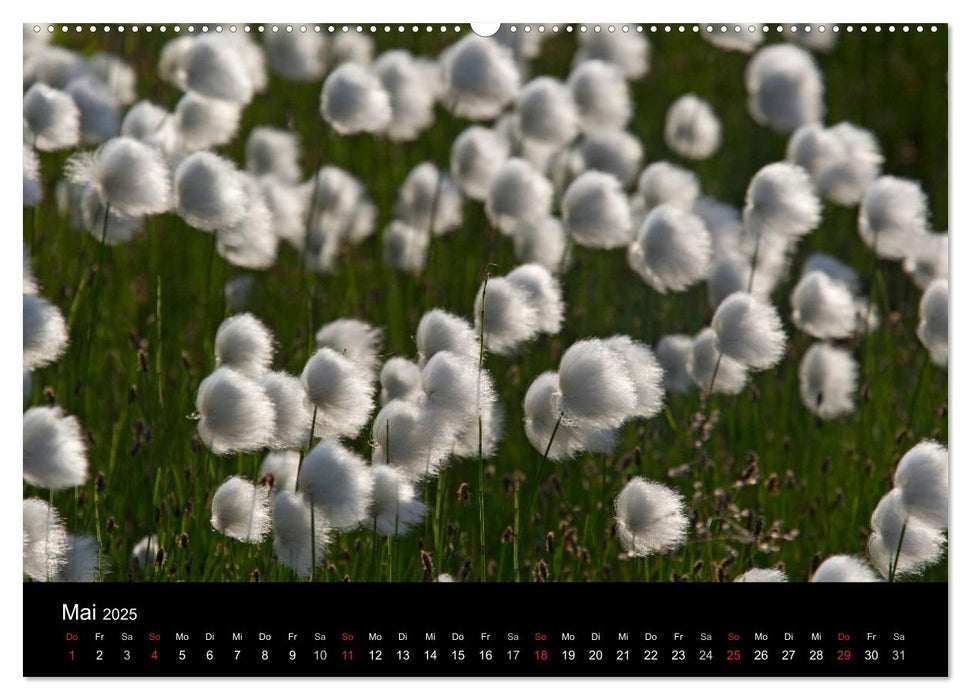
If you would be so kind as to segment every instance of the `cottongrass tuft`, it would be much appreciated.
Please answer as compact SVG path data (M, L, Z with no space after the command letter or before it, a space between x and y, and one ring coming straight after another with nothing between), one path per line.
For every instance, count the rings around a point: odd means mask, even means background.
M390 125L392 117L391 99L380 80L371 70L356 63L344 63L332 71L324 83L320 100L320 113L338 134L372 133L382 131Z
M571 72L567 80L567 85L579 111L582 131L589 133L610 129L624 129L631 118L633 109L628 87L621 70L615 65L599 60L589 60L579 63Z
M486 201L486 212L491 222L504 233L509 234L521 223L540 220L549 214L552 205L553 193L552 184L531 163L521 158L510 158L503 163L494 174Z
M25 142L33 145L37 150L46 152L66 149L77 145L80 139L80 112L70 95L42 83L34 83L23 96L23 137Z
M513 229L512 234L516 259L522 262L539 264L550 272L559 272L568 265L567 249L568 243L567 236L562 223L558 218L548 216L535 221L521 222Z
M527 390L523 403L525 433L533 447L552 461L560 461L568 459L581 452L606 453L613 449L616 441L614 430L591 428L580 425L572 425L560 418L560 411L558 407L559 379L556 372L549 371L541 374L534 379Z
M875 136L869 131L847 122L843 122L825 129L819 124L807 124L796 130L790 139L787 149L787 160L807 169L820 192L831 201L844 206L850 206L858 203L871 183L878 177L884 160Z
M935 280L948 277L949 264L948 235L945 231L944 233L930 233L922 237L915 247L903 261L903 268L919 288L925 289Z
M193 92L188 92L177 103L174 112L174 123L183 146L189 152L208 149L226 144L233 140L237 132L241 115L241 105L224 100L207 97Z
M184 158L175 171L174 182L175 205L178 213L190 226L206 231L213 231L232 227L240 221L247 211L247 193L245 181L232 162L209 152L201 151Z
M272 526L269 495L266 489L259 485L255 485L246 479L233 475L222 482L213 495L211 505L211 524L214 529L226 536L247 543L257 543L263 540L270 531Z
M667 112L664 133L666 143L671 150L683 157L695 160L703 160L712 156L721 145L722 135L721 123L709 103L693 94L685 94L672 103Z
M794 239L805 235L817 227L821 219L821 204L814 190L809 174L800 167L783 161L762 167L753 177L746 192L746 206L743 214L746 231L756 237L775 235L787 239Z
M490 404L494 396L494 389L487 373L479 369L478 358L474 359L447 351L439 351L424 364L421 374L421 385L423 393L423 404L461 429L466 427L482 414L482 406Z
M119 137L110 140L92 154L82 154L71 159L65 168L70 181L87 184L95 189L103 201L114 210L129 217L161 213L169 209L171 203L170 178L169 168L159 151L130 137Z
M471 325L462 318L441 309L432 309L422 316L416 332L416 341L419 367L423 367L437 352L448 351L478 362L479 350L479 339Z
M354 362L371 377L375 376L384 335L383 330L360 320L351 318L342 318L330 322L320 327L314 336L318 347L328 347L342 354Z
M155 534L142 537L133 547L130 556L130 560L142 573L149 573L154 570L158 561L158 555L161 550L158 537Z
M617 178L612 175L595 171L587 171L575 179L564 193L561 204L564 228L578 244L589 247L607 249L625 246L630 242L631 218L628 202Z
M433 163L426 161L419 164L412 169L399 189L394 208L394 216L421 231L426 231L436 235L441 235L460 226L462 219L462 198L457 186L445 173L440 171Z
M23 161L22 165L23 175L23 206L28 207L36 206L42 199L42 189L39 174L39 160L36 151L25 142L23 145Z
M450 154L450 172L468 198L478 201L485 201L489 194L492 179L500 167L509 156L509 143L493 130L480 126L471 126L462 132L452 144Z
M420 62L407 51L396 49L383 52L373 64L373 69L389 96L393 115L387 128L387 136L394 141L411 141L415 139L434 122L435 94L431 89Z
M517 104L520 131L525 138L542 143L563 147L575 138L579 130L579 118L576 107L566 86L557 79L547 76L542 76L531 80L519 93Z
M788 581L786 574L782 570L774 568L752 568L735 578L733 582L754 583L783 583Z
M316 410L316 436L324 438L352 437L357 435L367 422L373 408L374 387L368 373L352 360L330 348L325 347L317 350L307 362L301 376L309 401Z
M31 371L46 366L58 360L65 352L69 339L67 324L59 308L55 306L43 298L32 294L23 294L23 369Z
M372 454L372 464L393 464L407 473L412 480L416 481L436 474L439 466L448 454L455 436L455 430L438 417L434 412L406 399L392 399L380 410L373 423L371 436Z
M88 462L84 438L80 424L74 416L64 415L60 408L35 406L23 413L23 479L32 486L54 490L59 490L84 485L88 475Z
M691 209L700 192L700 186L697 176L691 171L664 161L658 161L647 166L638 178L638 193L642 199L645 212L650 212L653 208L663 204L669 204L687 211Z
M237 223L227 228L221 228L216 232L217 250L222 257L232 265L246 269L267 269L272 266L276 259L279 241L273 229L273 215L268 206L259 180L247 173L240 172L240 177L243 183L246 196L245 212Z
M586 425L590 427L612 429L619 427L636 410L638 403L637 388L629 372L624 358L601 339L589 339L576 342L563 354L559 367L559 389L556 399L567 423Z
M897 466L894 476L894 485L900 492L900 504L909 515L925 522L932 527L944 530L948 528L948 497L949 481L948 472L949 462L948 449L935 441L923 441L908 451L901 459Z
M749 111L755 121L779 132L788 132L804 124L821 121L824 110L824 88L822 75L811 54L799 47L788 44L776 44L760 50L748 63L745 73L745 82L748 93Z
M63 568L66 560L69 538L62 519L57 510L41 499L35 498L23 499L23 571L24 575L37 581L55 581Z
M718 341L715 331L706 327L695 336L687 363L687 372L698 387L705 392L735 395L741 392L748 380L748 373L745 365L724 354L719 359L720 353L717 345Z
M596 170L614 175L625 188L632 184L641 170L643 159L643 148L638 138L629 132L618 130L607 130L587 134L583 139L580 150L584 169Z
M261 480L272 476L273 492L286 491L295 491L296 481L300 463L300 453L295 450L269 451L261 463L259 475Z
M330 539L327 522L321 513L312 513L311 506L302 494L288 491L279 491L273 501L273 546L276 556L289 568L302 577L309 576L315 567L323 563L324 555Z
M381 534L386 536L404 534L423 520L427 508L419 499L413 486L401 471L392 466L378 465L368 469L373 486L372 499L368 509L368 515L363 524L369 524Z
M924 292L921 299L919 313L920 320L917 330L917 335L922 344L926 347L934 364L944 367L948 366L948 331L949 323L948 300L949 296L948 281L944 279L939 279L931 283Z
M324 76L326 68L326 42L325 33L309 32L264 32L263 39L268 63L271 69L287 80L298 82L316 82Z
M653 352L648 346L623 335L615 335L605 340L606 345L621 356L634 383L637 400L633 415L649 419L662 409L664 399L663 370Z
M324 440L312 448L305 456L300 469L297 486L318 512L322 513L331 527L340 530L352 530L365 520L373 486L369 471L363 459L333 440Z
M67 535L67 547L64 565L59 575L58 581L83 583L97 581L102 578L108 563L102 563L97 540L93 535Z
M98 144L118 134L120 125L119 105L113 93L99 80L92 76L82 76L73 80L65 86L64 90L74 101L80 112L81 143Z
M641 557L676 549L684 543L688 535L689 521L685 513L684 499L676 490L657 482L650 481L638 476L630 480L621 491L615 501L617 536L621 544L630 556Z
M695 385L687 368L694 341L692 337L680 334L673 334L662 337L655 347L655 353L663 374L663 383L665 390L671 393L686 393Z
M237 51L226 41L219 37L213 35L194 38L184 57L185 79L185 87L208 97L241 104L247 104L252 100L254 89L246 65Z
M253 128L246 139L245 152L246 169L252 174L258 176L271 176L280 182L293 185L300 181L301 173L299 164L300 148L296 134L286 130L263 126Z
M847 350L824 343L816 343L807 350L799 366L800 395L804 406L822 419L829 419L851 413L854 409L854 398L857 386L858 369L857 362Z
M858 230L865 243L882 259L901 259L909 255L928 233L927 197L918 183L893 176L882 176L874 181L863 196L858 215Z
M868 551L870 559L882 577L896 579L900 576L916 575L939 560L943 554L944 536L942 532L917 517L909 515L903 502L904 494L902 489L896 488L884 495L873 512L870 525L873 531L868 542Z
M705 277L708 273L712 256L711 237L703 221L698 217L671 204L662 204L652 209L636 234L628 249L628 262L631 268L654 289L663 294L669 291L682 291Z
M385 263L403 272L416 273L421 272L426 264L430 238L427 230L418 229L402 221L394 220L387 225L382 234L382 258Z
M628 80L637 80L644 77L649 71L651 47L645 35L640 33L613 31L589 31L577 34L578 46L574 58L575 63L592 60L602 60L617 66Z
M275 347L275 340L271 331L265 324L250 313L242 313L224 319L216 331L215 340L215 359L217 366L226 366L254 378L258 377L267 371L272 363Z
M455 115L472 120L487 120L497 118L504 107L514 99L519 89L520 77L511 51L490 39L472 34L468 34L459 41L446 49L440 54L439 61L445 84L444 102Z
M849 288L821 271L816 270L803 275L790 296L790 304L792 308L792 319L797 328L816 338L827 339L838 339L850 337L857 328L857 304Z
M521 289L527 296L529 304L537 310L537 325L540 333L555 335L561 331L565 311L562 290L558 279L542 266L537 264L524 264L515 268L504 277L506 281Z
M858 557L850 555L835 555L829 557L821 563L812 576L811 582L846 583L869 583L881 581L880 579L866 561Z
M745 31L734 32L730 28L733 23L729 22L727 26L720 23L705 24L700 27L700 36L709 43L718 48L729 51L735 51L747 54L751 53L764 42L764 37L761 24L752 25L757 30L753 32ZM721 31L724 26L727 31ZM747 26L749 23L741 23Z
M476 332L484 334L485 346L491 352L501 355L513 355L520 351L525 344L536 338L540 331L539 324L539 308L531 302L531 296L523 287L515 284L502 277L494 277L481 285L476 293L474 303L474 327Z
M200 438L211 451L217 454L252 452L263 448L272 442L275 422L274 406L263 387L255 380L228 367L220 367L201 382L196 397L196 410L199 418L197 427Z
M761 370L773 367L780 361L785 350L786 336L777 312L770 304L744 292L736 292L722 301L714 315L711 326L717 337L717 345L720 352L750 368Z
M274 415L274 426L270 445L276 449L300 449L308 442L312 415L309 402L300 379L283 371L279 372L268 372L259 377L259 382L273 405Z
M401 399L407 401L411 401L417 398L420 385L420 369L417 364L403 357L390 357L383 365L380 373L381 393L381 404L385 405L395 399Z

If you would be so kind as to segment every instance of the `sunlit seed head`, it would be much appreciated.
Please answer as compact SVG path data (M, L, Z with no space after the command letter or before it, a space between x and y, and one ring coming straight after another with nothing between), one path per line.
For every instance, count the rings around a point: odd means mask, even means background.
M553 190L552 185L543 174L527 161L520 158L510 158L503 163L493 176L486 201L486 212L491 222L503 232L509 234L521 223L540 220L548 215L552 207Z
M857 326L856 305L852 294L846 286L820 271L814 271L804 275L791 293L790 301L793 322L801 330L816 338L827 339L835 339L846 338L853 334Z
M294 491L300 462L300 453L295 450L277 450L268 452L261 463L259 475L262 480L272 476L272 487L274 492L281 491Z
M573 68L567 80L567 85L579 111L582 130L587 133L612 129L624 129L630 120L633 110L628 86L624 79L623 71L614 64L599 60L587 60L580 63Z
M669 204L662 204L652 209L636 234L628 249L628 263L646 282L659 292L681 291L704 279L708 272L711 261L711 238L702 220L698 217Z
M440 465L450 450L455 434L454 427L447 425L432 412L412 402L402 399L392 399L378 413L372 425L372 464L390 463L405 471L411 480L416 481L435 475Z
M918 183L891 176L882 176L874 181L867 189L860 206L858 218L858 230L865 243L881 258L892 259L902 259L912 252L928 233L927 197Z
M99 553L99 547L96 537L91 535L72 535L67 536L67 545L64 566L60 573L59 580L67 582L92 582L100 580L108 570L107 557Z
M340 134L351 134L363 132L379 132L387 128L391 122L392 116L391 99L378 77L369 69L355 63L344 63L332 71L324 83L320 100L320 112L324 119Z
M873 531L868 542L868 551L870 559L882 577L887 579L893 571L894 578L918 574L939 560L943 553L944 537L943 533L919 518L909 514L903 503L903 491L896 487L882 498L873 512L870 525Z
M540 333L555 334L560 333L565 311L562 289L559 280L546 268L538 264L528 263L515 268L505 276L505 280L523 291L526 295L530 305L537 309L537 322Z
M373 408L374 386L368 373L350 359L330 348L325 347L317 350L305 365L301 378L312 406L316 409L316 435L323 438L352 437L357 435L366 424Z
M558 146L562 146L572 141L579 131L579 117L576 106L566 86L554 78L547 76L541 76L526 84L520 92L517 99L517 110L519 117L519 128L525 138Z
M23 574L36 581L55 581L63 570L67 557L69 537L60 514L44 500L37 498L23 499Z
M601 339L587 339L573 344L562 356L559 367L559 391L555 399L568 422L595 428L613 429L618 427L635 412L637 405L637 390L623 357Z
M108 139L118 135L120 124L120 106L114 94L98 79L92 76L83 76L73 80L65 86L64 91L72 98L80 113L80 124L81 142L87 144L100 144Z
M949 458L947 448L934 441L924 441L912 448L901 458L894 475L894 484L900 491L900 504L909 516L915 517L938 529L948 529Z
M24 480L32 486L53 490L60 490L83 485L87 479L88 473L87 451L80 424L74 416L64 415L61 408L34 406L23 413L23 468Z
M421 368L439 351L447 351L478 361L479 343L478 336L470 324L462 318L441 309L433 309L422 316L416 332L416 342L418 353L418 363Z
M259 382L273 405L274 415L274 429L270 444L275 449L299 449L305 446L309 438L312 418L312 411L301 381L296 377L285 372L267 372L259 377Z
M154 570L158 561L158 555L161 550L159 540L155 534L143 536L133 547L130 554L130 561L144 574L148 574Z
M745 73L745 82L748 94L749 111L755 121L779 132L788 132L804 124L821 121L824 111L824 87L822 75L811 54L803 49L789 44L775 44L758 51L748 63Z
M749 380L746 366L719 351L715 331L706 327L694 337L692 348L687 363L687 371L700 390L708 392L734 395L740 393Z
M662 484L639 477L634 477L624 487L616 498L614 505L616 514L617 537L624 548L631 556L640 557L673 550L681 546L687 538L689 522L684 510L684 499L677 491Z
M932 233L921 237L914 250L910 252L903 262L904 269L919 288L925 289L935 280L948 277L949 263L949 240L948 233Z
M263 32L263 40L270 69L287 80L299 82L318 82L324 75L326 68L326 39L324 33L311 31L303 32Z
M567 237L561 221L554 217L546 217L538 220L520 223L511 231L517 260L524 263L534 263L540 265L552 273L560 272L569 262Z
M509 156L509 143L493 130L479 126L471 126L466 129L456 138L451 147L450 158L450 172L466 196L477 201L484 201L488 196L492 179L501 165Z
M520 83L520 75L511 51L490 39L470 33L441 53L439 63L444 79L445 93L443 97L444 104L458 116L473 120L495 119L516 96Z
M199 418L197 429L204 444L216 454L255 451L269 445L273 438L275 419L273 404L263 388L257 381L228 367L220 367L201 382L196 397L196 408Z
M413 273L421 272L425 268L430 238L427 229L418 229L403 221L393 220L385 228L382 234L383 259L385 263L401 271Z
M709 103L692 94L685 94L672 103L667 112L665 123L665 140L669 148L681 156L694 160L703 160L712 156L721 145L721 123Z
M858 372L857 362L847 350L822 343L816 343L807 350L799 366L800 395L804 406L821 418L829 419L850 413L854 410L854 397L856 393Z
M425 161L412 169L399 189L394 207L394 213L397 218L422 231L427 231L440 236L460 226L462 221L462 197L456 184L447 174L441 171L430 161ZM434 209L434 226L432 221Z
M300 471L297 486L314 507L323 513L331 527L340 530L352 529L365 520L373 486L369 472L363 459L333 440L324 440L311 449L305 456Z
M634 383L637 399L633 414L645 418L651 418L662 409L664 399L663 370L652 350L646 345L623 335L616 335L605 340L606 345L621 356Z
M917 335L922 344L926 347L934 364L946 367L948 363L949 295L947 279L937 279L928 286L921 298L919 314L919 324L917 330Z
M712 328L716 334L719 351L748 367L758 370L769 369L780 361L785 350L786 336L777 312L770 304L744 292L736 292L721 302L713 317Z
M656 356L663 373L663 385L668 392L675 393L685 393L695 386L691 376L688 372L688 363L694 343L693 338L686 335L674 334L662 337L655 347Z
M212 98L240 104L247 104L252 100L254 90L248 69L238 52L226 41L213 35L196 37L187 48L184 56L185 84L187 89Z
M752 237L793 239L806 235L818 226L821 218L821 204L814 190L809 174L800 167L783 161L765 166L758 171L750 182L746 194L746 204L743 214L744 225L748 234Z
M23 367L27 370L34 370L48 365L58 360L65 351L69 340L67 324L60 310L44 298L30 294L23 294Z
M238 223L246 213L247 193L245 180L232 162L207 151L202 151L191 155L184 159L175 170L174 183L175 204L177 212L190 225L208 232L232 227Z
M591 60L600 60L615 65L628 80L637 80L647 75L650 66L651 46L645 34L632 31L628 32L614 31L587 31L577 35L578 47L574 57L575 64Z
M563 224L566 231L578 244L588 247L608 249L626 246L631 240L631 217L628 203L618 180L612 175L595 171L587 171L575 179L566 190L561 203Z
M261 126L251 130L246 140L245 155L247 170L255 176L271 176L283 183L295 184L300 180L301 172L299 163L300 149L297 135L287 130Z
M408 51L397 49L386 51L378 56L373 65L373 69L390 97L392 116L387 129L388 136L395 141L412 141L433 124L435 117L434 106L436 97L426 77L423 67Z
M77 145L80 139L80 111L71 96L62 91L41 83L34 83L23 96L23 132L24 142L32 144L38 151L53 151L66 149Z
M770 583L787 582L788 579L784 571L774 568L752 568L735 578L734 582Z
M643 200L645 211L649 213L653 208L662 204L668 204L684 210L690 210L700 191L700 185L696 175L691 171L664 161L658 161L647 166L638 178L638 192Z
M490 279L476 291L474 302L474 326L476 333L484 333L485 345L489 351L501 355L513 355L520 351L525 344L533 340L540 333L539 307L531 302L531 296L527 290L500 276Z
M383 406L394 399L401 399L407 401L412 401L416 398L420 389L420 369L416 363L403 357L391 357L383 364L380 375L381 391L381 402Z
M271 529L272 521L268 491L261 486L253 484L244 478L235 475L227 478L216 490L213 496L211 506L211 526L222 534L242 542L255 543L262 541Z
M161 213L169 209L171 202L170 171L159 151L130 137L118 137L110 140L93 153L81 154L71 159L66 166L67 175L72 181L86 184L96 189L102 199L118 212L130 217Z
M811 582L854 583L867 583L876 582L880 579L866 561L858 557L849 555L835 555L829 557L821 563L812 576Z
M310 504L302 494L289 491L279 491L273 501L273 551L283 564L301 576L308 576L316 566L321 566L326 556L326 550L331 541L327 522L322 512L312 512Z
M427 508L420 500L413 485L403 472L391 465L375 465L368 470L373 486L372 499L363 525L372 527L383 535L403 535L423 520Z

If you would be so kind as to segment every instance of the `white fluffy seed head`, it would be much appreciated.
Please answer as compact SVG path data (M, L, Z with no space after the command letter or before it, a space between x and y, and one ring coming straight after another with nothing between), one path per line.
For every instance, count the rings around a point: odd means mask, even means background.
M948 233L937 234L928 234L922 237L919 242L903 261L903 268L919 288L925 289L935 280L948 278L949 258Z
M691 208L691 213L700 218L703 222L711 237L713 261L733 260L738 257L742 239L742 224L740 211L733 206L707 196L701 196L696 199Z
M91 144L98 144L118 134L120 123L119 103L113 93L99 80L92 76L83 76L73 80L65 86L64 90L74 101L80 111L80 130L82 143Z
M553 190L552 184L529 162L520 158L510 158L503 163L495 173L491 181L486 201L486 211L492 223L504 233L509 234L521 223L540 220L548 215L552 206Z
M724 25L720 23L705 24L701 28L700 36L714 46L727 51L736 51L747 54L753 52L764 40L762 25L758 24L753 25L756 31L749 32L745 30L737 32L733 31L731 25Z
M159 557L161 552L162 562L164 562L165 554L161 547L157 536L153 534L141 538L133 547L130 556L130 560L135 567L140 571L144 573L150 573L159 563Z
M435 95L428 82L421 64L407 51L396 49L383 52L375 61L373 69L389 95L392 112L392 116L387 129L388 136L394 141L412 141L434 122Z
M462 198L458 188L449 176L428 160L412 168L399 190L394 207L394 216L421 231L427 231L437 235L441 235L460 226L462 219ZM434 207L434 226L432 224Z
M128 111L121 122L120 135L131 137L158 150L168 162L172 162L174 155L181 147L173 115L161 107L147 100L142 100L133 105Z
M520 82L519 72L511 51L492 40L471 33L442 52L439 62L444 78L445 88L444 103L455 115L472 120L495 119L516 96Z
M545 217L536 221L522 222L513 229L512 235L516 257L520 261L526 263L536 263L551 272L558 272L566 267L567 259L567 237L561 221L554 217Z
M918 338L930 352L932 361L937 365L946 367L948 363L948 340L949 314L948 310L949 286L947 279L937 279L929 285L922 295L919 312L920 321L917 330Z
M718 349L726 355L748 367L758 370L770 369L780 361L785 349L786 336L777 312L770 304L744 292L736 292L721 302L713 317L712 328L716 332Z
M246 173L240 173L246 195L245 212L239 221L231 227L218 229L216 233L217 243L217 250L222 257L233 265L246 269L268 269L276 260L279 242L273 228L273 215L266 202L262 186L256 178Z
M579 130L579 116L569 91L563 83L549 76L542 76L534 79L524 86L518 97L517 106L519 121L519 128L523 136L528 139L557 146L564 146L575 138Z
M803 275L790 296L793 323L801 330L816 338L827 339L838 339L850 337L857 328L857 315L856 302L848 287L818 270Z
M88 463L85 444L80 424L74 416L65 416L60 408L35 406L23 413L23 475L26 482L34 487L57 490L83 485L87 479Z
M863 196L858 215L858 230L865 243L881 258L892 259L903 259L917 246L928 233L927 197L918 183L893 176L882 176L874 181Z
M643 148L637 137L628 132L620 130L607 130L587 134L582 141L580 151L584 168L607 173L615 176L625 188L633 183L641 169L643 160Z
M118 137L110 140L92 154L82 154L70 160L66 167L68 178L74 182L86 184L95 189L103 201L108 203L114 211L132 217L161 213L169 209L171 203L170 174L167 164L159 151L130 137Z
M28 207L36 206L40 201L42 197L42 190L39 175L39 161L36 151L25 142L23 145L23 206Z
M297 135L286 130L269 127L257 127L250 131L245 147L245 157L247 170L252 174L258 176L271 176L280 182L293 185L300 181L301 173L299 164L300 150Z
M351 530L365 520L373 486L366 464L363 459L333 440L323 440L305 455L298 479L298 488L318 511L323 513L330 526L339 530Z
M374 377L379 361L379 356L383 339L383 330L357 319L345 318L329 322L317 330L315 337L318 347L328 347L342 354L368 373L369 377Z
M421 386L423 393L423 405L429 409L437 412L445 419L463 428L480 415L482 406L490 403L494 390L486 372L479 369L477 360L448 351L440 351L425 363L421 373Z
M57 580L65 565L69 540L63 521L58 512L46 502L38 498L23 499L23 574L32 579L43 582Z
M353 361L333 349L325 347L316 351L306 363L301 378L311 404L316 410L316 435L324 438L351 437L357 435L367 422L373 408L374 387L368 374Z
M492 179L501 165L509 156L509 143L493 130L479 126L471 126L462 132L452 144L450 155L450 172L466 196L476 201L484 201L488 196Z
M481 453L483 457L489 458L495 455L502 437L505 424L505 414L487 374L483 374L485 385L484 389L480 388L480 392L484 395L480 400L481 432L479 419L472 421L462 429L458 429L452 449L453 456L459 459L477 458L480 453L480 434L481 436Z
M566 83L578 108L582 130L587 133L611 129L624 129L632 116L632 106L629 91L622 71L615 65L599 60L589 60L579 63L571 72Z
M528 439L535 449L552 461L560 461L571 457L578 453L586 451L598 453L606 453L613 449L616 439L614 431L607 429L599 429L570 424L560 418L561 412L558 406L559 384L557 372L545 372L536 377L528 388L523 402L525 431Z
M299 82L315 82L322 78L326 69L326 41L324 33L310 31L306 32L265 32L263 37L268 63L271 69L287 80Z
M98 581L107 568L107 562L102 562L97 539L90 535L68 535L66 552L64 565L57 580L68 582L76 582L81 583Z
M327 522L322 512L314 512L303 494L280 490L276 495L273 502L273 517L274 551L277 557L289 568L301 576L309 576L315 566L321 566L325 558L326 549L330 542Z
M638 181L638 192L642 199L645 211L649 212L655 207L662 204L669 204L684 210L690 210L700 191L700 185L696 175L691 171L664 161L658 161L648 166L641 174Z
M619 182L613 175L596 171L587 171L575 179L564 193L561 205L564 228L578 244L590 247L608 249L626 246L630 241L631 217L628 202Z
M403 399L392 399L381 410L375 418L372 428L372 464L393 464L407 472L411 480L416 481L433 476L450 450L456 432L432 411Z
M690 522L685 513L684 499L677 491L660 483L634 476L624 487L616 498L615 503L617 534L621 544L631 556L640 557L673 550L681 546L686 541Z
M857 362L847 350L822 343L816 343L807 350L799 366L800 393L803 404L816 415L823 419L829 419L851 413L854 409L854 396L856 392L858 372Z
M477 290L474 301L474 327L477 333L484 332L485 344L489 351L501 355L513 355L520 351L525 344L536 338L540 331L539 308L530 302L530 295L526 290L502 277L496 277L490 279Z
M562 290L558 279L547 269L539 264L529 263L517 267L505 276L506 281L521 289L527 296L529 304L537 310L537 324L540 332L553 335L559 333L562 326L565 311Z
M809 174L801 167L784 162L778 162L763 167L753 177L749 184L746 195L746 206L743 214L745 227L749 235L768 237L777 236L786 239L798 238L807 234L818 226L821 218L821 204L814 190Z
M71 50L58 46L42 45L25 57L23 68L23 86L43 83L60 89L73 79L85 74L90 70L85 56L79 52ZM36 38L37 34L32 34L31 39ZM42 31L39 35L46 34Z
M748 63L745 73L745 81L748 94L749 111L755 121L780 132L788 132L804 124L821 121L824 111L824 88L822 76L811 54L799 47L788 44L776 44L760 50Z
M254 90L247 67L239 53L227 42L214 35L195 38L189 46L184 57L185 87L208 97L245 105L251 101Z
M783 583L789 581L784 571L776 568L752 568L735 578L733 582L764 583Z
M437 352L446 351L478 361L479 352L479 339L473 328L464 319L441 309L433 309L422 316L416 332L416 341L419 367L423 367Z
M589 31L578 34L578 47L574 57L574 63L592 60L601 60L617 66L628 80L636 80L644 77L649 72L651 48L646 36L642 33L613 31L603 31L593 32Z
M879 175L884 159L874 135L869 131L847 122L842 122L826 129L816 124L806 125L797 130L790 139L787 156L789 160L805 168L811 175L820 192L833 202L845 206L858 204L869 186Z
M272 333L266 325L250 313L242 313L225 319L218 327L215 338L215 358L217 366L226 366L254 378L258 377L267 371L272 363L274 353L275 341Z
M901 576L916 575L939 560L943 552L944 536L942 532L915 516L909 515L903 503L903 490L896 488L884 495L873 512L870 525L873 531L868 542L868 552L871 561L883 578L889 578L892 572L894 580Z
M73 147L78 144L80 137L80 111L71 96L62 91L41 83L34 83L23 96L23 137L25 142L31 144L39 151L55 151Z
M681 291L706 277L711 263L712 253L711 238L703 222L699 217L669 204L663 204L652 209L628 248L628 261L631 267L650 285L659 292Z
M880 579L866 561L858 557L850 555L835 555L829 557L820 564L813 574L810 582L851 583L865 583L878 582Z
M589 339L576 342L563 354L559 367L559 391L556 398L566 421L572 424L589 426L595 428L614 429L618 427L636 411L638 398L637 390L623 357L601 339Z
M648 346L625 335L616 335L605 340L606 345L621 356L634 383L637 399L634 415L645 418L649 418L657 414L663 406L664 395L663 380L663 370L653 352Z
M237 134L241 112L241 105L223 100L207 97L198 93L188 92L180 99L174 111L174 123L183 146L189 152L208 149L229 143Z
M300 462L300 453L295 450L269 451L261 463L260 472L261 481L272 477L272 488L273 492L284 491L294 491Z
M412 403L417 397L420 387L420 368L416 363L403 357L390 357L383 365L380 373L381 393L381 405L387 405L391 400L399 399Z
M91 236L100 241L103 239L106 245L116 245L128 242L142 229L143 217L128 217L112 207L109 211L99 192L95 187L84 186L84 191L80 199L80 212L83 226ZM108 219L106 227L105 220L106 214Z
M667 392L674 393L686 393L695 385L688 371L688 363L694 343L693 338L686 335L674 334L662 337L655 347L655 353L663 374L663 385Z
M372 499L364 525L370 525L383 535L402 535L421 522L425 515L426 507L419 499L415 489L405 473L392 465L375 465L368 470L373 484Z
M391 99L380 80L371 70L356 63L344 63L332 71L324 83L320 101L320 110L324 119L340 134L351 134L363 132L372 133L382 131L390 125L392 117Z
M669 108L666 115L664 136L668 147L677 154L693 160L703 160L712 156L721 145L721 124L710 104L693 94L685 94L677 99Z
M175 172L174 181L175 206L180 216L191 226L207 231L214 231L229 228L237 224L246 213L247 193L245 180L231 161L205 151L190 155L181 162Z
M687 363L687 371L694 382L702 391L732 395L740 393L748 381L748 372L744 365L725 355L721 355L717 345L717 336L712 328L705 328L695 336Z
M59 309L41 297L30 294L23 294L23 369L31 371L48 365L58 360L65 352L69 339L67 325Z
M229 367L219 367L201 383L196 396L196 410L199 418L197 427L201 441L216 454L251 452L264 448L272 442L275 421L274 406L263 387L255 380Z
M802 273L804 278L813 272L818 271L823 273L832 280L844 286L855 296L860 290L860 281L858 273L851 267L833 256L822 253L814 253L808 257L804 263Z
M901 459L897 466L894 476L894 485L901 491L900 502L908 516L920 519L931 527L943 530L948 528L949 457L947 448L934 441L924 441L909 450Z
M221 483L213 495L211 506L211 524L214 529L226 536L243 542L254 543L261 542L271 529L272 519L269 496L266 489L234 474Z
M273 405L274 413L274 426L271 444L274 449L299 449L305 446L309 438L312 416L309 402L302 384L298 378L285 372L267 372L259 377L259 382Z
M403 272L417 273L424 269L426 262L430 238L427 230L418 229L402 221L393 220L385 228L382 234L382 253L384 262Z

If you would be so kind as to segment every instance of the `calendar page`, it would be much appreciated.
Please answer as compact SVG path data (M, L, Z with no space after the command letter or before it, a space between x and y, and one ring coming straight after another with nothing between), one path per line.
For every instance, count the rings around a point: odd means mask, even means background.
M321 23L23 24L23 572L25 676L439 676L824 677L948 675L948 24L605 23L571 24L353 24Z

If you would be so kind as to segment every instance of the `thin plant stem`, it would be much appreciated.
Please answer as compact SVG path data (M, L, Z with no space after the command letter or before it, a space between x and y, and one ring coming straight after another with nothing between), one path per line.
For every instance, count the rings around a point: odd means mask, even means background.
M312 445L315 436L315 432L317 413L318 409L315 405L313 412L310 435L305 449L301 454L298 466L294 490L297 492L299 491L299 480L300 474L304 460Z
M901 530L892 564L888 573L888 582L892 584L898 567L900 555L906 531L908 519L905 519L903 524Z
M86 396L91 354L91 347L93 343L95 328L98 322L98 313L103 282L104 266L106 251L106 240L111 208L110 202L106 202L99 248L98 263L92 302L92 306L87 334L85 349L84 371L82 377L82 384Z
M485 347L484 339L485 333L485 326L484 322L486 293L489 277L488 270L482 288L480 303L480 314L479 325L480 329L479 358L477 381L477 393L476 398L478 417L478 454L479 460L478 483L478 501L480 564L480 581L484 582L486 578L486 547L485 524L484 491L483 425L482 418L481 393L481 378L483 370Z

